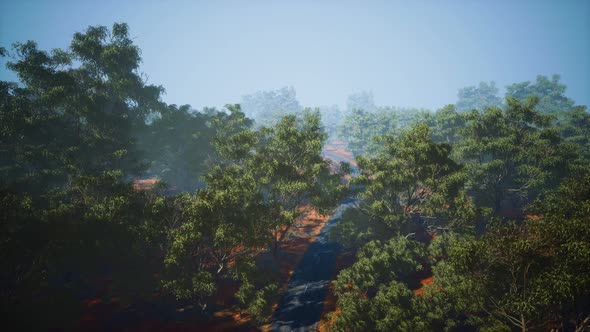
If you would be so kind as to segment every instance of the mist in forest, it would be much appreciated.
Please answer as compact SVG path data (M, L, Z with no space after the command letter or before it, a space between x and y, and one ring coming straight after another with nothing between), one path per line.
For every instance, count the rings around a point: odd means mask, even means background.
M590 327L590 3L585 1L421 1L314 2L302 1L239 1L104 2L59 0L0 2L0 307L6 326L25 331L470 331L587 331Z

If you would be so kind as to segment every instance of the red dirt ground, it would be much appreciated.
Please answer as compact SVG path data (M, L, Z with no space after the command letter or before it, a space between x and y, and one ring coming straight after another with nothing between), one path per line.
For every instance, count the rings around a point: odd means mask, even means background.
M279 293L281 294L285 292L289 283L290 279L296 268L310 244L315 240L315 238L329 219L329 215L319 215L316 211L306 206L301 208L308 214L298 224L296 228L292 229L281 245L280 250L280 258L279 262L280 276ZM270 331L271 324L267 324L262 327L262 331ZM278 302L273 303L273 311L277 308Z
M159 180L155 178L150 178L148 179L139 179L134 181L132 185L134 189L140 191L151 190Z
M321 216L314 210L305 205L302 210L306 211L306 215L287 235L280 245L280 260L279 264L280 274L279 292L283 293L287 288L290 278L304 253L327 222L330 216ZM270 331L270 324L264 325L261 329L251 326L252 320L246 313L227 309L213 313L215 318L209 321L178 321L168 322L146 319L139 324L125 331L141 332L148 331L231 331L238 329L248 331ZM105 292L97 297L85 301L88 310L77 325L81 330L88 331L97 330L92 327L94 322L99 322L121 309L125 308L128 304L121 300L122 297L112 297L105 302L106 295L111 293L107 284ZM355 166L353 155L346 150L346 143L342 141L333 141L325 149L343 158ZM148 179L138 179L133 182L133 188L138 191L151 190L158 181L155 177ZM324 312L325 313L335 310L336 299L330 284ZM341 269L351 266L352 258L347 256L338 256L337 261L337 267L333 279ZM220 294L217 303L226 301L226 296ZM181 313L186 309L181 307L176 310ZM273 310L277 307L278 303L274 303ZM231 293L228 289L225 293Z
M354 157L352 153L346 150L346 143L342 141L336 140L337 141L332 141L327 144L324 149L332 154L344 159L346 161L352 165L356 167L357 167Z
M425 291L425 286L431 285L434 281L434 277L432 276L420 280L420 284L423 285L419 288L414 290L413 293L415 295L421 296Z

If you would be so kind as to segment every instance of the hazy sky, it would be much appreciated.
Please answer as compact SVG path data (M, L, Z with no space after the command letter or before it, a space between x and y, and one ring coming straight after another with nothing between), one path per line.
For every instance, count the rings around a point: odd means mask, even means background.
M14 41L36 40L42 49L67 48L74 32L83 30L89 25L110 25L114 22L128 22L135 42L142 50L143 64L141 69L148 75L150 83L163 85L168 93L163 97L167 103L189 104L197 108L239 102L242 95L262 90L293 86L303 106L344 105L348 95L359 90L373 91L377 105L415 106L434 109L456 101L457 89L493 79L502 90L508 84L535 79L537 74L550 75L557 72L568 87L567 95L580 104L590 104L590 1L360 1L356 2L334 1L74 1L55 0L51 1L1 0L0 5L0 45L8 48ZM0 80L15 79L1 64Z

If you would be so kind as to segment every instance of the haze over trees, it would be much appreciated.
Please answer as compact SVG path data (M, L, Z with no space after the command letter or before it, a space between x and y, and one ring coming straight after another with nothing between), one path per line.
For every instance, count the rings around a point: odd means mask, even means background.
M541 97L532 92L522 100L507 95L504 108L493 106L460 114L450 105L398 135L384 138L386 151L374 156L357 158L361 175L351 181L359 185L359 214L351 214L336 228L335 237L344 243L352 243L357 258L351 267L342 271L335 282L340 312L335 316L334 329L360 331L372 330L387 331L493 330L520 331L554 329L584 331L590 319L589 287L586 283L590 248L583 238L590 228L587 213L583 212L588 201L585 195L589 174L586 143L564 135L564 125L557 118L582 119L587 116L584 106L574 107L567 103L556 113L538 106ZM416 285L416 278L426 280L424 285ZM580 266L565 266L575 260ZM540 76L538 82L549 82ZM384 225L390 236L384 236ZM567 230L571 226L581 228Z
M460 89L458 93L458 99L456 106L458 112L465 112L477 109L484 109L493 106L502 106L502 100L498 95L499 91L494 82L487 83L485 82L480 82L478 86L471 86Z
M284 87L277 90L261 91L248 95L242 96L241 106L244 112L249 118L257 120L261 125L268 124L274 124L280 120L281 116L298 113L302 111L303 109L296 98L296 90L292 87Z
M509 85L503 100L493 82L461 89L456 105L442 105L438 111L375 105L371 92L351 94L344 111L337 106L306 108L297 101L294 88L257 92L221 109L194 110L188 105L168 105L162 101L163 87L151 84L140 70L141 50L133 42L127 25L119 22L111 27L95 26L74 34L69 48L42 51L35 42L16 43L11 50L0 49L19 82L0 82L0 254L4 265L0 273L1 308L8 318L26 330L76 329L85 309L84 299L98 295L95 279L109 279L111 288L131 303L157 303L198 307L195 316L210 318L217 309L243 310L253 318L253 327L269 321L281 291L280 252L283 242L305 216L304 206L328 216L345 199L355 198L356 207L347 211L331 235L352 258L333 281L338 310L331 313L331 331L585 331L590 324L590 116L585 105L576 105L557 76ZM329 138L344 140L355 157L356 166L329 161L322 153ZM139 187L140 180L152 181L148 189Z

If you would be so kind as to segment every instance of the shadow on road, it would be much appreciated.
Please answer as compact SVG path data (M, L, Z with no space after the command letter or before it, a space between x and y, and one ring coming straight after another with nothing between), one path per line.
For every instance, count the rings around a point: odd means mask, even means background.
M330 231L341 219L342 213L347 209L353 207L356 201L348 199L338 208L317 237L304 254L300 262L292 276L287 289L281 299L273 317L272 331L307 331L315 328L321 317L325 298L328 290L328 286L336 264L336 259L341 249L341 245L330 241L328 236Z

